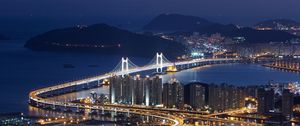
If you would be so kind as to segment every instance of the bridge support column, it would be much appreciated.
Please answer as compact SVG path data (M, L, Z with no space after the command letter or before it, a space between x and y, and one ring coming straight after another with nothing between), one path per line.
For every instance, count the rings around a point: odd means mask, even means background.
M158 54L160 53L156 53L156 63L157 69L156 67L156 72L159 73L163 72L163 54L162 53Z
M106 114L104 112L104 108L102 106L101 108L102 112L101 113L102 115Z
M146 116L146 121L148 124L149 120L149 116Z
M53 103L52 109L55 110L56 108L56 107Z
M127 112L127 117L130 117L130 113L128 109Z
M128 63L128 58L126 58L122 57L122 64L121 68L122 76L123 78L125 74L128 74L128 68L129 70Z
M80 113L79 105L77 105L76 108L76 112L79 113Z
M90 83L89 85L90 82L89 81L85 84L87 85L87 89L91 88L90 87Z
M98 86L102 85L101 84L100 80L97 81Z

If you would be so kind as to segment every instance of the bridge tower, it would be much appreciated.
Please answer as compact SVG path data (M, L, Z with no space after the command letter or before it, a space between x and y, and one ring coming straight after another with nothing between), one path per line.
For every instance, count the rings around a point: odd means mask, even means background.
M126 58L122 57L121 68L122 77L124 77L125 74L128 74L129 65L128 60L128 58Z
M156 53L156 67L157 65L156 71L157 73L161 73L163 70L163 53L158 54L160 53Z

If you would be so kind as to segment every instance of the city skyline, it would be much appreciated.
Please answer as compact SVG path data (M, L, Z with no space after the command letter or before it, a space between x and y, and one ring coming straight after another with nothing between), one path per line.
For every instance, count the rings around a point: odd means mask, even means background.
M252 0L228 0L224 1L214 0L154 0L150 1L132 0L111 0L107 1L95 0L54 0L50 1L22 0L0 0L0 79L0 125L88 125L144 125L189 126L248 125L246 126L282 125L293 126L300 125L300 12L300 0L274 0L270 1Z

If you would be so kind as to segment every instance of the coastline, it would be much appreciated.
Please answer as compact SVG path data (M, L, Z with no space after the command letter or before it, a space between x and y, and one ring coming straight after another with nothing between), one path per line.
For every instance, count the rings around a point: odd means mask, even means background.
M287 70L293 72L300 72L300 69L296 69L284 67L281 67L270 64L263 64L262 66L276 69Z

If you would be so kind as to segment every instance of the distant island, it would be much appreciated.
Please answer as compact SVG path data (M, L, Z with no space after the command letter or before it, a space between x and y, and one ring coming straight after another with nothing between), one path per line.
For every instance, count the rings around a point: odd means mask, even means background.
M161 14L153 19L149 24L145 25L143 29L147 31L158 32L163 32L167 31L170 33L178 35L191 35L196 32L199 34L205 34L209 35L213 34L218 33L225 36L226 37L234 38L235 37L243 37L245 38L245 42L252 43L283 42L296 38L300 38L300 37L295 35L296 34L291 34L284 31L274 30L273 29L269 30L260 30L248 27L242 27L235 25L231 24L225 25L209 21L203 18L193 16L189 16L177 14Z
M210 36L215 34L219 34L227 40L233 40L228 42L230 43L235 42L247 44L256 43L278 43L287 42L291 40L299 40L300 38L297 34L298 23L294 21L284 20L271 20L258 23L253 27L243 27L232 24L222 24L210 21L200 17L175 14L160 14L143 27L144 34L130 32L130 31L122 29L102 23L88 26L84 25L78 25L74 27L65 28L52 30L36 36L30 39L26 42L25 47L29 48L36 51L63 51L98 52L102 54L121 54L125 56L135 56L148 57L152 56L157 52L162 52L171 58L175 58L187 53L191 48L187 49L186 43L174 38L180 38L180 36L187 37L194 35L206 35ZM276 29L279 28L285 28L287 27L294 30L288 30ZM269 27L273 29L259 29L264 27ZM158 32L161 35L157 35Z
M183 55L187 49L184 46L177 42L160 38L155 36L145 35L135 33L125 30L121 29L101 23L89 26L77 25L79 26L60 29L53 30L34 37L26 42L25 47L29 48L36 51L82 51L80 52L89 51L98 52L104 54L120 54L130 56L135 56L150 57L154 56L156 52L162 52L170 58L174 58Z

